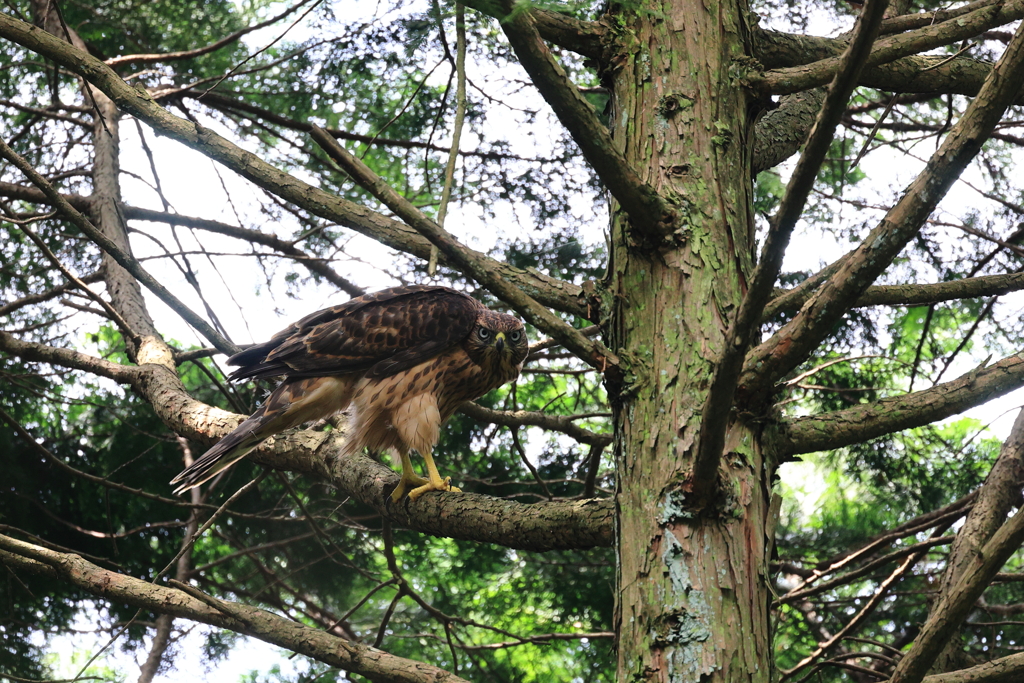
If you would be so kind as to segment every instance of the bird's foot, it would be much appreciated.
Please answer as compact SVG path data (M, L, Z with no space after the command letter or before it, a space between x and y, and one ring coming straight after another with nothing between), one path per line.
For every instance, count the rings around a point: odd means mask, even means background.
M405 494L408 489L417 490L430 482L428 480L413 474L406 474L404 471L401 480L391 495L392 502L397 503Z
M410 491L407 495L411 501L414 501L424 494L431 491L461 492L461 489L450 484L451 478L446 476L443 480L439 479L436 481L427 481L422 485Z

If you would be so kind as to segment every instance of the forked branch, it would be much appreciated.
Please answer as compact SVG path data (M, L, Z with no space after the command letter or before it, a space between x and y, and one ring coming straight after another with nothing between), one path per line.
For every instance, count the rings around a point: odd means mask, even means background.
M803 152L792 175L779 209L771 221L767 238L747 292L727 333L722 352L714 371L709 392L702 411L701 431L692 472L691 485L698 507L709 497L717 484L718 468L744 357L761 322L762 313L772 293L772 288L778 277L787 246L830 145L866 58L876 37L889 0L868 0L854 30L854 35L826 95Z
M1017 34L993 69L980 92L897 204L886 215L881 222L844 261L833 277L823 285L792 320L768 340L748 354L740 383L750 395L767 395L777 381L806 359L868 287L890 264L907 243L914 236L960 174L976 155L1024 84L1024 32L1018 29Z
M977 36L992 28L1024 18L1024 0L1016 0L981 7L965 15L879 41L865 61L864 67L870 68ZM830 57L810 64L771 71L765 74L765 88L773 94L789 94L825 84L840 67L840 57Z

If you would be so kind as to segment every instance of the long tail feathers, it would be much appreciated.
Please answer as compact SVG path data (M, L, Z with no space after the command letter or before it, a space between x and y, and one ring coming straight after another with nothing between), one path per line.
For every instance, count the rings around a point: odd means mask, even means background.
M234 430L196 460L187 468L171 480L170 484L178 484L174 494L180 494L207 481L240 460L263 441L275 432L262 429L268 421L263 411L259 410L256 414L245 420Z
M181 493L205 482L232 465L270 436L304 423L322 418L347 407L351 399L358 376L325 376L283 381L255 413L178 475L170 483L179 485L174 492Z

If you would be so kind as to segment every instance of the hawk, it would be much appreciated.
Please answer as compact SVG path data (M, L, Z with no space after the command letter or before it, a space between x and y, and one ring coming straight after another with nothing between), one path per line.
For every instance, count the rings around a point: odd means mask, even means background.
M431 456L441 427L460 405L517 378L528 353L528 342L523 323L513 316L492 311L466 294L441 286L403 286L365 295L307 316L272 337L229 358L228 364L241 367L230 375L231 380L285 376L282 382L255 413L172 480L177 494L201 484L238 461L268 437L308 421L320 419L354 406L350 433L341 455L358 454L364 447L377 454L393 448L402 460L402 478L391 497L396 503L406 492L413 501L428 491L460 491L441 478ZM415 449L425 460L428 480L417 476L408 455Z

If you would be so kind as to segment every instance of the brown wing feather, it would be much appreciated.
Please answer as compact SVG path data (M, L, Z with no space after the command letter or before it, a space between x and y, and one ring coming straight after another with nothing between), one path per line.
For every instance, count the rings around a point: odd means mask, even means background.
M481 311L487 310L479 302L456 290L433 286L410 286L383 290L309 315L277 334L269 341L250 348L230 358L228 364L243 366L231 375L231 379L285 375L295 378L364 372L370 377L384 377L399 372L440 353L465 338L471 331Z

